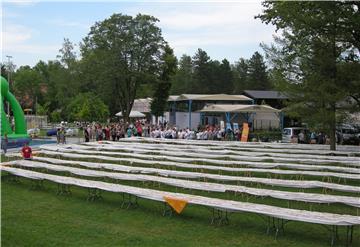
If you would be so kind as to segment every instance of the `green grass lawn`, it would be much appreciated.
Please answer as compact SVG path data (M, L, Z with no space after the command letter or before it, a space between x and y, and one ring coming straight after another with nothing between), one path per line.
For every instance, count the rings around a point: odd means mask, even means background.
M237 213L230 215L230 225L216 226L210 224L211 212L205 207L190 205L181 214L170 217L161 215L163 206L161 203L140 199L138 208L125 210L120 208L121 200L121 195L115 193L103 192L103 201L86 202L87 189L72 187L73 196L56 196L57 189L56 184L45 181L45 189L37 190L30 190L31 180L21 178L19 183L8 181L7 177L3 175L1 186L1 232L1 246L245 246L330 246L329 231L319 225L295 222L291 222L286 225L285 234L275 240L273 234L266 235L266 223L258 216L253 214ZM360 232L356 227L353 246L360 246ZM344 244L344 230L340 229L340 241Z

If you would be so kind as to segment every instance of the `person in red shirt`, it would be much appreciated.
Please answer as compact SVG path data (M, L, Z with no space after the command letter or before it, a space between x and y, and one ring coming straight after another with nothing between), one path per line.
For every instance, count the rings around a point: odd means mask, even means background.
M29 147L27 143L25 143L23 148L22 149L22 155L25 160L32 159L32 151L31 147Z

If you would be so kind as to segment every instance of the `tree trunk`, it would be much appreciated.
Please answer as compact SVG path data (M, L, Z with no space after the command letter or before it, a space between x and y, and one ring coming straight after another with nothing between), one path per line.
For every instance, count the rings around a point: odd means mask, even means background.
M330 150L336 151L336 111L335 106L332 106L332 110L331 115L332 115L331 120L330 126L329 126L330 131L329 136L330 134Z
M336 85L337 79L338 81L337 74L337 49L336 42L337 28L337 24L336 19L333 24L332 51L332 57L333 55L332 64L332 69L331 79L334 80L334 85ZM331 113L330 132L330 150L336 151L336 102L334 102L331 106Z

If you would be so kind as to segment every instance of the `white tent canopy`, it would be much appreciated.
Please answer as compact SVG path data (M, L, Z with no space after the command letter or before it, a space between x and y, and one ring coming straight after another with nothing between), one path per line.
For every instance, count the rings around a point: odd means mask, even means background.
M199 112L272 112L276 113L281 111L279 110L271 107L267 105L242 105L236 104L238 105L218 104L209 104L211 105L207 105Z
M168 101L182 101L186 100L205 101L252 101L252 99L246 96L242 95L237 95L219 94L182 94L177 96L175 95L170 95Z
M132 118L144 118L145 116L146 115L138 111L131 111L129 117ZM119 112L115 114L115 116L122 117L122 112Z

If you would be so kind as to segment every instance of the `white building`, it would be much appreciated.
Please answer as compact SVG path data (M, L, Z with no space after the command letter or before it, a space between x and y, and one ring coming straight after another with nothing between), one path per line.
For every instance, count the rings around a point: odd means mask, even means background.
M279 110L266 106L259 106L254 104L254 100L248 96L242 95L214 94L209 95L197 94L183 94L181 95L171 95L168 100L169 104L167 113L165 111L163 118L158 118L161 122L165 121L172 126L176 126L181 129L188 128L196 129L200 125L219 125L221 120L222 121L233 123L237 123L241 126L243 122L251 123L252 129L274 129L281 128L281 114ZM139 111L147 115L152 122L155 123L155 117L151 117L150 110L151 98L144 99L137 99L134 103L133 110ZM217 107L216 110L207 111L211 105L221 106L223 108Z

